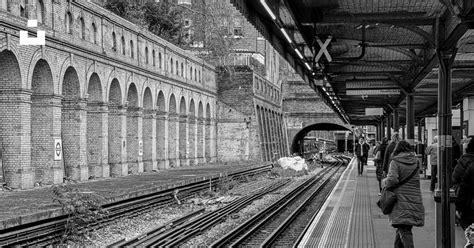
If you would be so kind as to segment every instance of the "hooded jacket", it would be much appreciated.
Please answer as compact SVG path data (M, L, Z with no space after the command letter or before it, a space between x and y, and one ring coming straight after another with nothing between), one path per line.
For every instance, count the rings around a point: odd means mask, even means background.
M461 227L466 228L472 223L474 222L474 157L474 153L467 153L459 159L452 176L452 184L458 186L456 203L456 209L461 215L460 221Z
M390 221L392 225L398 225L423 226L425 213L421 195L419 173L416 173L409 181L393 190L397 195L397 201L394 206L392 211L389 216ZM414 153L400 153L392 158L387 176L385 180L385 187L390 188L395 187L398 183L400 181L408 177L417 167L417 162Z

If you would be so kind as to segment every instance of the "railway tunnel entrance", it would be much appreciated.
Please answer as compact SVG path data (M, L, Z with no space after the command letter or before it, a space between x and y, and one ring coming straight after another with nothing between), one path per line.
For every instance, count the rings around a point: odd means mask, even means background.
M346 134L348 131L353 132L350 129L342 125L331 123L318 123L316 124L312 124L301 129L293 138L291 148L291 153L299 155L305 157L310 154L319 152L319 150L324 148L327 151L341 151L348 150L348 146L352 146L352 139L348 139ZM344 142L339 142L341 136L339 134L345 134L341 137L346 137Z

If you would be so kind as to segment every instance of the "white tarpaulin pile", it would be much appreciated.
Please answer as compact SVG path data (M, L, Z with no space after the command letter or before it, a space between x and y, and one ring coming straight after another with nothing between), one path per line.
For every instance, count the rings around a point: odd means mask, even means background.
M308 170L308 167L304 159L299 156L295 156L297 157L283 157L278 160L278 165L279 165L284 169L292 169L296 171L300 171L304 169Z

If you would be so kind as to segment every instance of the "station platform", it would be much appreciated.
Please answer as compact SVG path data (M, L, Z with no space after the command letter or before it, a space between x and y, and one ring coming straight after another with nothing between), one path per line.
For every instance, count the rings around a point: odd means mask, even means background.
M198 181L222 176L231 173L263 165L263 162L248 162L210 163L197 166L172 168L166 170L162 170L114 178L104 178L74 183L73 187L78 189L82 192L94 192L106 198L108 202L112 202L136 196L148 194ZM29 223L40 220L58 216L64 214L58 204L52 201L54 196L50 185L26 190L18 190L8 191L4 189L0 191L0 230L11 227Z
M339 247L362 248L387 248L394 247L395 230L390 224L387 216L383 214L376 204L379 191L373 161L369 160L368 165L364 167L363 176L358 176L356 159L353 159L321 210L313 221L298 247ZM425 209L425 226L413 228L414 247L429 248L435 247L436 234L435 227L435 203L432 194L429 190L430 180L426 179L421 174L421 187L423 202ZM455 226L455 247L464 247L466 241L461 226Z

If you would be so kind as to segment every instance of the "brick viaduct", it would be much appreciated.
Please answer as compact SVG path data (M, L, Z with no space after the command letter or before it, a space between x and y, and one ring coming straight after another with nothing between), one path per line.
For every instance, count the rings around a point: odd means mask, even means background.
M22 1L1 0L0 8L0 133L5 181L9 186L17 188L31 188L36 181L47 184L62 183L64 175L81 181L96 177L119 176L153 170L212 161L216 159L216 115L217 93L215 69L200 59L115 15L90 3L61 0L29 0L25 6L18 4ZM28 19L38 19L38 30L46 30L46 46L19 46L19 30L29 30L30 36L36 32L36 28L26 28ZM55 160L54 139L62 139L62 159Z

